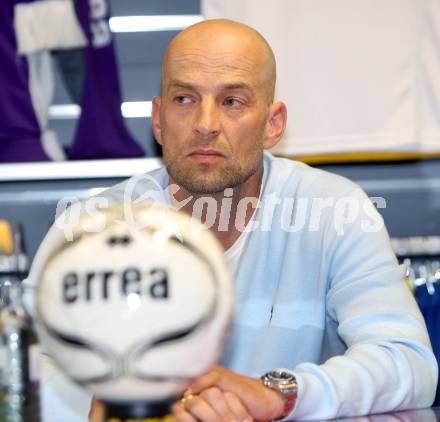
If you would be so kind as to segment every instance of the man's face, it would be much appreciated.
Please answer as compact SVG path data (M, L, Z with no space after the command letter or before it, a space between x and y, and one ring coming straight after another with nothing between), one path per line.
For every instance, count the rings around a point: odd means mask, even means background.
M266 125L270 104L263 73L258 68L259 63L258 52L245 45L238 47L227 42L213 49L209 42L203 42L199 42L182 46L171 52L164 76L162 97L154 100L156 110L153 114L153 118L159 121L160 129L155 131L157 139L163 147L163 158L172 180L190 192L196 194L221 192L228 187L235 187L245 182L261 168Z

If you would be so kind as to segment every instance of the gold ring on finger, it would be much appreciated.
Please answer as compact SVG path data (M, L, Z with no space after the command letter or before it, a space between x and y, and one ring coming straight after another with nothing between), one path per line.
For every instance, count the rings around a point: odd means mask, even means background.
M194 396L192 394L188 394L190 395L185 396L180 399L180 403L184 408L185 406L185 404L192 399L193 399Z

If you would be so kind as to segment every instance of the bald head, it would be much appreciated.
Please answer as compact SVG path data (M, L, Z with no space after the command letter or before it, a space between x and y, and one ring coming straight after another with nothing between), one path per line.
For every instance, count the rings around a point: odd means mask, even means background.
M276 74L276 66L273 51L262 35L249 26L229 20L221 19L215 19L201 22L191 26L178 34L170 43L164 55L162 67L162 91L166 90L170 80L182 66L196 66L202 70L209 66L211 71L217 68L219 72L226 69L231 71L231 77L245 71L253 74L264 89L269 103L273 101L275 88Z

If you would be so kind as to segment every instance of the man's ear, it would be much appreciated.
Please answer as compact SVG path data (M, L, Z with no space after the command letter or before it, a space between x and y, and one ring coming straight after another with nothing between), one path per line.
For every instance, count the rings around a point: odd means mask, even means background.
M160 114L161 98L157 96L155 96L152 100L152 106L151 119L152 129L156 140L161 146L162 144L161 128L160 119Z
M270 107L268 119L266 123L265 133L265 137L263 143L264 149L269 149L275 146L281 139L285 129L287 120L287 110L286 105L282 102L275 102Z

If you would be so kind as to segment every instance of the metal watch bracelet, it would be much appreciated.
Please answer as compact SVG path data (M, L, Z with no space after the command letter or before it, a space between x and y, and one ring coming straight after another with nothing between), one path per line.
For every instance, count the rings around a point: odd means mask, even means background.
M297 383L295 377L291 372L284 370L280 369L276 369L265 374L260 378L265 386L279 393L282 398L284 402L284 407L282 415L275 420L283 419L290 414L294 407L296 403L297 397Z

